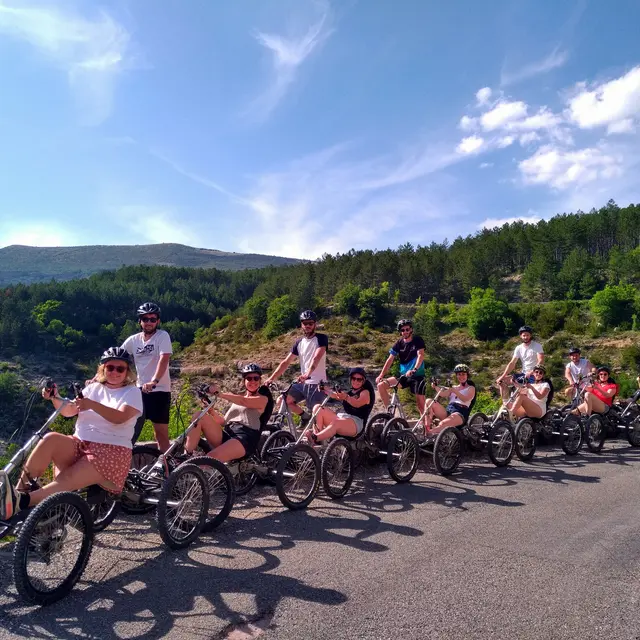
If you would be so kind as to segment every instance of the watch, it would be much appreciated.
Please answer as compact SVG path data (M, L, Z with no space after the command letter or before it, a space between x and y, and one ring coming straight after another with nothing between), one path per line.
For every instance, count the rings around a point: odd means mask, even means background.
M155 384L158 384L159 383L159 379L155 378L151 381Z

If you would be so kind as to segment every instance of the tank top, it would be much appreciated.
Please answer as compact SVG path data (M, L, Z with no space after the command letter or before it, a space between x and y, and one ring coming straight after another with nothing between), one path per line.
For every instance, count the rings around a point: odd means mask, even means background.
M257 409L252 409L236 404L231 404L224 417L225 423L226 424L234 422L236 423L240 423L248 427L259 431L261 427L260 422L261 411Z
M534 394L533 389L527 389L527 397L531 400L537 405L544 411L547 412L548 394L542 399L540 399ZM537 392L542 393L546 389L550 391L550 387L549 383L545 382L538 383L532 383L531 385Z
M466 407L470 407L475 397L475 390L468 400L463 400L461 396L456 393L456 388L460 388L469 389L473 387L467 384L465 387L452 387L451 392L449 398L449 403L453 403L461 405Z
M370 382L366 381L361 390L355 391L352 389L347 392L347 395L351 397L358 397L362 391L369 391L369 403L360 407L354 407L345 401L343 403L344 412L359 418L365 423L366 423L372 408L375 401L374 393Z

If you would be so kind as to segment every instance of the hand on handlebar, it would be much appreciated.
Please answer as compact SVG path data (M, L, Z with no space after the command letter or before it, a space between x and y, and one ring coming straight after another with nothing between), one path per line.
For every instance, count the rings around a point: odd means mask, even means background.
M53 400L54 397L58 397L57 385L55 383L51 383L51 386L43 387L41 394L43 398L49 400Z

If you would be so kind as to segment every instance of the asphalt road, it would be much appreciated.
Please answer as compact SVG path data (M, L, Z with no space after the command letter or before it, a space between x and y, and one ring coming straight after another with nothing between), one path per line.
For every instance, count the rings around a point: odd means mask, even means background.
M383 466L358 472L353 492L338 504L319 497L305 513L285 511L270 488L259 486L214 535L181 552L165 550L148 516L119 519L98 537L84 579L68 599L44 609L26 608L17 603L6 558L0 562L0 638L242 638L235 628L250 620L266 628L261 638L403 639L451 638L640 639L640 449L632 449L621 441L607 441L602 455L584 453L570 460L558 448L540 449L533 462L496 470L483 456L465 460L456 476L446 479L434 474L427 459L410 485L397 485L385 477Z

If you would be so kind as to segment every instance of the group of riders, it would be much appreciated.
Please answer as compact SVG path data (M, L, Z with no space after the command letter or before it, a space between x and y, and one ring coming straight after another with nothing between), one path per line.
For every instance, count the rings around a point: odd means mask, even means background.
M317 332L317 316L311 309L300 313L301 333L288 354L265 380L261 366L253 362L241 367L242 387L238 393L223 392L215 383L209 386L208 393L229 403L224 415L210 408L186 438L185 454L192 455L203 435L212 447L208 455L224 463L242 458L255 452L265 420L275 406L269 388L297 358L301 371L285 397L289 409L305 423L314 415L314 427L305 429L304 438L313 445L339 435L353 438L363 433L376 398L376 389L386 410L390 403L390 390L398 386L412 390L428 438L448 427L465 425L477 394L466 363L454 367L455 384L447 388L431 382L437 398L445 398L446 406L433 399L425 400L425 341L414 333L412 322L404 318L397 323L398 337L373 385L363 367L350 368L348 391L326 389L328 336ZM111 493L121 493L131 464L131 451L147 419L152 423L159 451L166 451L170 445L168 429L171 403L169 365L172 349L169 334L160 328L161 308L151 301L138 307L137 316L141 331L127 338L121 346L110 347L102 355L95 375L85 386L80 397L68 402L61 399L55 386L41 390L43 397L53 403L65 417L78 416L73 436L50 432L37 444L25 465L16 487L4 472L0 470L0 519L6 520L19 511L33 506L56 492L78 490L96 483ZM516 417L541 418L547 412L554 390L545 370L543 346L533 340L533 329L526 325L519 328L521 342L498 380L505 403L509 396L509 381L514 380L522 390L508 407ZM606 412L618 390L606 366L594 369L578 348L571 348L565 371L567 397L578 392L578 383L593 373L596 379L582 389L583 401L574 411L584 415ZM54 481L41 486L39 479L50 464L54 464ZM338 412L322 405L327 395L343 404ZM399 377L387 376L396 358L399 364ZM513 373L520 361L520 374Z

